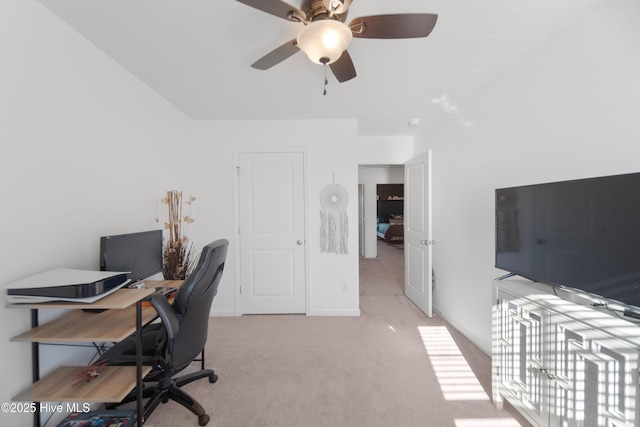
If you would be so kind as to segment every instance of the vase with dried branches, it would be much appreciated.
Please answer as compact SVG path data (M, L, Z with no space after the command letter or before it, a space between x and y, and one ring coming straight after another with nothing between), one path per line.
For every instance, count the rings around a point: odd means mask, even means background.
M163 247L163 275L165 280L184 280L191 272L197 259L193 242L189 240L186 233L188 225L194 222L191 212L192 203L196 200L194 196L190 196L185 200L181 191L172 190L167 192L167 197L161 200L162 203L167 205L167 220L164 225L166 232ZM188 213L185 213L184 204L188 206ZM159 217L155 219L159 223Z

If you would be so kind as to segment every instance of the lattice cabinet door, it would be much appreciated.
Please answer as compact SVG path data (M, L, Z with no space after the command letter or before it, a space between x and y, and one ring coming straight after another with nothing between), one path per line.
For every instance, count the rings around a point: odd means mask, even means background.
M579 323L560 315L553 315L552 320L552 337L556 347L551 352L549 374L552 381L550 393L553 404L550 408L551 424L565 427L576 426L584 427L609 426L636 426L635 412L638 382L637 374L638 362L638 349L621 340L610 337L585 323Z
M546 425L545 417L547 401L545 366L547 356L545 352L545 337L549 314L539 307L502 293L498 299L498 313L500 326L498 339L499 369L499 383L501 394L527 414L542 425Z

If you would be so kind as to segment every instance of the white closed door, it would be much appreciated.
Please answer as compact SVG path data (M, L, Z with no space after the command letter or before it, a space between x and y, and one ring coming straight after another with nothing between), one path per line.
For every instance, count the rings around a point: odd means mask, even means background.
M427 316L432 317L432 248L435 242L432 238L431 225L431 150L416 157L405 163L405 206L404 213L405 235L404 245L405 249L405 293Z
M247 314L306 313L305 283L306 271L305 249L304 170L304 153L240 153L239 158L239 193L241 293L241 313Z

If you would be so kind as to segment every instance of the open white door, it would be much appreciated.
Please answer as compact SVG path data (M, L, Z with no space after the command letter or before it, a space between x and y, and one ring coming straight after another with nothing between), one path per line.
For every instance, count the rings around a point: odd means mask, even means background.
M241 293L242 314L305 313L306 309L305 283L306 271L305 248L305 227L303 153L240 153L239 158L239 182Z
M404 243L405 251L405 293L427 316L432 317L432 245L436 242L432 241L431 228L431 151L427 151L405 163L405 204L404 213L405 235Z

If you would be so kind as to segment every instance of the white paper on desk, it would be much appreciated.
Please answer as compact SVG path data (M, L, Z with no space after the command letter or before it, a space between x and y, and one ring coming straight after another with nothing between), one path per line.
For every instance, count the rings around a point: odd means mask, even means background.
M23 278L6 286L5 289L21 289L40 288L88 284L107 279L111 277L127 273L125 272L101 271L59 268L50 270ZM91 297L81 298L50 297L42 296L16 295L5 295L8 302L15 303L30 303L52 301L67 301L91 303L109 294L127 284L130 280L127 279L121 284L106 292Z

